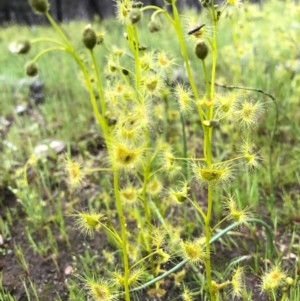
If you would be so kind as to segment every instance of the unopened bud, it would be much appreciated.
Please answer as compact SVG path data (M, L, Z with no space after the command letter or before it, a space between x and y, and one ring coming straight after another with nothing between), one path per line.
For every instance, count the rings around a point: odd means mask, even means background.
M290 277L286 277L282 286L282 291L286 292L287 291L294 285L294 279Z
M123 74L127 76L129 73L129 71L127 69L123 68L122 71Z
M208 53L208 48L206 44L203 40L200 40L196 45L195 49L195 53L198 58L202 60L203 60L207 57Z
M111 64L109 64L109 71L112 73L116 71L116 66Z
M46 0L29 0L29 3L33 10L37 13L39 13L44 14L48 12L50 6L48 1Z
M9 45L9 48L12 53L19 54L26 54L30 51L31 47L31 45L29 41L27 40L20 40L15 42Z
M292 286L294 283L294 279L290 277L286 277L285 282L287 285Z
M142 16L142 13L140 9L138 8L133 8L130 12L128 17L131 24L135 24L139 22Z
M38 73L38 67L36 63L34 62L30 62L26 64L25 69L26 75L32 77L36 76Z
M200 0L201 5L205 8L209 7L209 6L211 2L210 0Z
M148 28L151 33L153 33L159 31L161 28L161 24L158 22L154 20L151 20L148 24Z
M82 41L86 48L87 48L91 50L96 46L98 39L97 34L95 32L91 27L91 25L89 25L84 29L82 37Z

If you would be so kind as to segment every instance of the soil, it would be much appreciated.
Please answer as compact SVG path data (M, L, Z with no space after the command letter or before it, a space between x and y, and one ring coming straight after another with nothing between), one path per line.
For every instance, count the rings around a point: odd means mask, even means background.
M91 252L98 248L110 250L111 247L106 240L104 235L96 235L93 239L83 236L74 228L72 220L68 219L66 227L69 239L71 245L69 246L60 235L54 225L51 225L52 232L56 233L59 254L57 257L49 256L45 258L35 253L29 245L24 229L25 219L26 218L12 193L6 189L2 189L1 194L4 200L0 210L0 215L5 221L5 210L8 208L13 209L17 209L19 218L11 231L11 237L7 238L0 247L0 271L2 271L2 289L0 285L0 297L3 289L4 295L9 293L14 297L16 301L24 301L31 300L27 297L24 282L30 291L30 281L36 286L38 295L40 301L55 300L59 296L62 301L68 300L69 296L68 290L66 282L73 277L72 272L75 272L78 264L76 258L84 254L88 247L92 254L99 255L97 251ZM164 298L173 299L177 296L179 292L178 287L174 289L173 280L169 279L161 288L167 290ZM18 244L21 248L28 266L28 270L24 271L21 267L14 251L14 244ZM42 230L33 235L34 240L37 242L42 240L44 234ZM102 256L98 256L96 264L102 265L103 260Z

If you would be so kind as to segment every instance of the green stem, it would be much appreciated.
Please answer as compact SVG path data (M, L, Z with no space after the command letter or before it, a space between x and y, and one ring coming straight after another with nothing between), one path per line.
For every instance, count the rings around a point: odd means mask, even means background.
M213 191L211 185L208 188L208 206L205 224L206 247L206 251L208 255L206 261L206 275L208 284L208 288L211 300L211 301L215 301L215 296L213 293L211 267L210 241L211 237L211 228L210 228L212 212L213 202ZM211 87L210 92L208 87L207 94L209 97L209 101L213 101L208 110L208 120L213 120L213 113L214 109L213 102L215 91L215 78L216 74L217 52L217 20L213 17L214 28L213 39L213 46L212 50L213 56L212 68L211 83ZM204 142L204 156L207 160L208 167L213 164L212 155L212 140L213 128L208 128L204 133L205 137ZM214 8L212 12L215 17ZM204 63L203 67L206 71L205 64ZM205 76L207 77L207 73Z
M94 113L99 124L102 129L105 139L106 143L106 145L109 140L106 123L105 119L102 117L99 111L93 90L93 89L90 82L88 74L84 65L81 60L77 55L68 39L67 38L56 23L48 12L46 12L46 16L50 23L53 27L57 33L67 45L67 48L65 49L75 60L83 73L86 82L90 97Z
M197 161L202 161L206 162L206 158L185 158L175 157L174 160L179 160L194 161L192 162Z
M142 102L143 100L139 92L140 86L141 76L139 52L139 41L137 31L135 25L131 26L128 26L128 37L133 44L133 50L135 58L135 62L136 84L136 91L138 92L138 96L139 102ZM146 217L146 221L147 225L146 226L148 230L148 235L149 239L145 241L148 253L151 253L151 246L149 233L151 233L151 218L147 200L146 191L147 186L150 174L150 164L147 164L145 168L144 175L144 181L142 191L142 199L144 211ZM146 140L147 148L149 148L150 144L149 134L147 129L145 128L144 133ZM154 271L154 263L152 255L150 258L151 265ZM148 163L149 161L148 155L146 159Z
M161 214L159 209L156 205L155 202L151 201L151 204L155 213L156 214L159 221L163 226L170 237L172 236L170 229L166 223L165 220Z
M94 113L98 122L101 127L103 131L105 140L108 146L109 138L107 128L105 120L101 115L99 111L93 89L89 80L88 74L84 65L73 49L69 41L52 18L47 12L46 14L47 18L57 32L68 46L65 50L72 55L82 71L85 79L90 96L91 101ZM127 238L125 218L123 212L119 191L119 175L117 171L114 171L114 188L116 201L116 205L118 213L121 229L121 243L123 256L124 272L124 283L125 297L126 301L130 301L129 285L128 281L130 272L128 256L127 251ZM92 52L91 54L95 65L95 59ZM102 79L98 79L100 84Z
M210 250L211 230L210 226L212 213L212 205L213 201L212 194L212 188L210 185L208 188L208 207L205 222L205 227L206 247L206 254L208 255L205 262L207 280L209 293L212 301L214 301L215 297L213 293L212 281L211 268L211 254Z
M151 10L149 9L155 10L155 12L151 17L151 19L154 19L157 14L160 13L164 14L170 23L175 27L175 23L173 19L171 17L167 12L166 10L160 8L160 7L152 5L148 5L141 9L141 11Z
M151 257L157 253L157 251L152 252L151 254L149 254L141 259L131 266L131 270L132 269L136 266L137 266L145 260Z
M148 230L150 230L149 226L151 225L150 218L150 214L147 202L147 198L146 194L148 179L149 181L149 176L150 172L148 167L145 168L144 177L144 181L142 191L142 198L144 210L148 227ZM148 245L147 248L149 247ZM149 233L151 233L150 231Z
M132 26L132 38L135 44L134 43L135 49L134 47L135 64L136 82L136 90L139 91L140 87L141 78L140 77L140 72L141 74L140 67L139 49L139 42L136 27L134 26ZM139 97L140 100L140 93L138 93Z
M92 173L100 171L113 171L113 169L111 168L93 168L91 169L86 169L85 171L88 173Z
M127 251L127 236L125 219L121 202L119 190L119 175L117 171L115 171L114 174L114 190L115 194L117 211L118 211L119 220L121 228L122 250L123 255L124 273L124 281L125 297L126 301L130 301L129 286L128 282L129 278L129 273L130 273L128 256Z
M165 107L163 118L164 128L163 132L166 143L168 139L168 134L167 130L169 127L169 115L168 117L169 111L169 101L167 96L164 96L164 109Z
M96 73L96 75L98 83L100 99L101 102L102 116L105 116L106 108L105 100L104 91L102 83L100 74L98 65L95 57L94 52L93 50L90 50L90 53L93 63Z
M107 231L118 244L118 245L122 247L122 241L118 234L118 233L115 232L108 228L106 225L102 224L101 226Z
M59 46L65 47L66 45L54 39L46 38L36 38L38 39L34 39L30 40L30 43L33 44L41 42L49 42L55 44Z
M33 62L37 62L42 56L50 52L58 50L61 51L66 51L66 48L55 47L51 47L51 48L46 49L40 52L33 60Z
M186 158L187 158L187 145L186 130L185 121L185 117L183 112L180 112L181 123L182 129L182 135L183 153L183 157ZM184 162L184 173L187 180L189 177L188 166L188 162L186 159Z
M130 48L132 53L135 54L135 49L133 39L132 29L132 25L127 25L126 30L127 28L127 37L129 45ZM135 59L135 56L134 57Z
M33 62L37 61L45 54L56 50L65 51L72 55L82 71L86 82L92 104L93 110L95 114L97 120L103 131L106 142L108 141L107 128L106 123L102 116L100 114L97 105L95 97L93 91L93 89L89 80L89 77L85 68L85 67L74 51L73 49L65 48L52 47L41 52L34 58Z
M188 197L187 196L187 201L188 199L191 203L199 213L203 219L204 223L206 220L206 216L203 211L202 209L197 202L194 201Z
M287 292L284 292L282 296L281 301L285 301L287 296Z
M146 192L147 192L147 186L150 176L150 163L147 163L144 172L143 186L142 191L142 200L144 212L146 218L146 226L148 231L148 235L146 240L145 241L148 253L151 253L151 244L150 240L151 226L151 216L148 204ZM146 128L144 132L147 143L147 148L149 148L150 144L149 134ZM152 256L151 255L150 260L151 266L153 271L155 270L154 261ZM148 155L145 162L149 162L149 156ZM142 227L145 226L145 225L142 225Z
M109 139L108 132L105 119L101 115L98 108L96 99L93 90L92 86L90 82L88 74L84 65L80 59L73 50L67 49L65 50L70 53L74 58L83 73L87 86L90 97L91 102L94 114L99 124L102 129L107 146L108 146Z
M215 88L216 69L217 59L217 21L214 20L213 38L213 53L212 68L211 85L211 96L212 100L214 98Z
M221 226L220 225L230 217L230 215L227 215L221 220L213 227L211 231L212 233L217 229Z
M212 67L211 84L210 99L211 97L212 104L209 108L208 116L208 120L212 120L213 119L214 105L215 87L216 70L217 58L217 22L214 18L213 20L214 27L213 32L213 50L212 48L213 54ZM209 128L208 132L208 136L210 147L211 147L212 140L213 128Z
M211 95L211 93L209 85L209 80L206 66L205 61L206 60L200 60L202 61L202 65L205 77L206 87L206 91L208 99L210 99Z
M62 39L71 50L72 48L72 46L68 39L64 34L60 28L56 23L48 12L45 13L45 14L48 20L53 27L57 33Z
M184 41L179 14L176 6L175 1L172 1L172 7L174 16L175 24L175 28L178 38L179 41L182 54L185 64L186 69L188 76L189 81L196 101L199 100L199 95L193 78L187 53ZM201 107L198 107L199 116L202 124L204 118L203 112L201 108Z

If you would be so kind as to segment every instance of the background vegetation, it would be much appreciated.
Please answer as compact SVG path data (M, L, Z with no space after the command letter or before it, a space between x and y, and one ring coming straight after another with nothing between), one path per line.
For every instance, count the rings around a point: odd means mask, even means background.
M68 192L63 171L63 164L55 150L48 150L34 167L29 164L27 174L30 190L26 187L23 176L24 166L33 153L40 154L38 147L55 141L73 156L79 157L90 166L96 165L104 156L104 142L95 122L83 81L75 63L64 54L51 53L39 61L40 70L38 79L24 78L24 66L29 58L13 55L7 46L18 37L37 38L42 36L55 37L53 30L46 26L24 27L13 25L1 29L0 52L0 132L2 138L0 144L1 209L0 230L0 269L2 273L1 300L49 299L49 294L55 299L85 300L84 294L74 277L70 276L67 267L75 273L93 276L96 272L104 276L118 264L118 256L112 251L111 242L107 242L103 235L92 239L79 237L68 215L74 209L97 207L103 209L110 208L112 217L116 211L110 200L111 193L102 174L95 174L86 181L82 190L74 192ZM264 159L261 168L250 174L242 174L235 180L231 189L241 207L249 206L254 213L268 223L274 233L277 259L295 280L299 269L299 224L300 220L299 181L299 147L300 131L299 127L300 47L300 7L292 1L274 1L267 1L263 6L248 5L238 14L225 19L220 24L218 35L219 50L216 82L221 85L250 87L264 90L274 96L276 104L264 95L258 93L255 98L264 100L267 104L267 111L262 117L253 139ZM264 267L265 233L253 225L249 231L234 231L220 242L213 251L216 261L225 266L234 258L241 258L246 261L253 275L260 276ZM139 26L141 44L154 51L163 49L176 58L178 66L174 72L174 79L186 81L180 50L172 29L164 23L161 31L152 35L147 31L147 14ZM95 21L92 26L98 32L105 32L105 44L127 49L127 42L123 35L123 27L113 20ZM217 155L224 157L238 147L239 128L232 132L233 123L218 131L215 138ZM71 22L61 26L82 58L86 59L80 36L86 22ZM188 147L190 154L199 152L203 144L200 137L195 139L199 130L193 111L187 115L190 135ZM201 65L193 56L193 47L189 47L189 56L199 90L204 90L205 85ZM187 238L200 231L197 218L187 209L190 218L181 229ZM259 279L250 277L247 282L251 292L243 300L260 300L258 295ZM179 143L180 130L175 112L170 124L170 132ZM220 220L224 214L221 194L214 204L215 220ZM108 55L104 46L96 48L96 57L101 67L105 64ZM206 22L206 16L187 10L182 14L187 18L197 18L201 24ZM299 300L299 286L296 282L289 300ZM53 264L56 277L43 277L48 281L41 281L42 276L51 273L45 268ZM36 43L29 56L33 56L45 47ZM32 87L39 86L38 80L44 83L44 89L37 92ZM167 297L172 299L181 294L182 288L178 287L178 293ZM34 257L45 264L36 264ZM193 278L188 278L189 284L193 286ZM217 91L227 91L220 87ZM107 265L103 267L103 259ZM176 284L176 276L172 281Z
M50 0L50 9L53 16L56 20L65 22L69 20L90 18L96 16L100 17L102 19L113 16L114 12L114 7L111 0L95 0L77 1L75 2L71 0ZM27 1L19 0L14 0L10 1L2 1L0 4L0 24L8 22L15 22L30 25L40 22L44 22L44 18L38 16L33 13ZM199 10L200 8L200 3L196 0L182 0L179 4L180 8L187 7L192 7ZM144 5L154 5L163 6L163 0L143 0Z

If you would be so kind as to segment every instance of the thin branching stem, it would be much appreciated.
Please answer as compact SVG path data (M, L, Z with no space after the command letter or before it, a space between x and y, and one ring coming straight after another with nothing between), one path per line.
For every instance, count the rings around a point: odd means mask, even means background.
M65 47L66 45L62 43L61 42L54 39L48 38L38 38L30 40L30 43L33 44L41 42L44 43L42 42L47 42L55 44L62 47Z
M106 110L106 106L104 92L103 86L100 74L99 69L95 56L93 49L92 49L89 51L91 56L96 73L97 80L98 84L99 93L101 104L101 112L103 116L105 116Z
M121 229L122 251L123 255L124 275L124 285L125 295L126 301L130 301L129 286L128 282L129 278L129 274L130 272L128 256L127 251L127 235L125 217L123 211L120 195L119 190L119 175L118 171L114 171L114 188L116 203Z
M66 51L66 48L60 47L53 47L46 49L42 51L38 54L37 55L33 60L33 62L37 62L42 56L50 52L57 51Z
M48 20L52 26L58 34L70 49L72 49L72 46L70 42L63 32L54 20L51 15L47 12L45 14Z
M164 14L170 23L174 26L175 26L175 23L171 16L163 9L162 9L159 7L151 5L148 5L141 9L141 11L151 10L155 10L155 12L152 16L153 20L154 19L156 15L160 13Z
M185 117L183 112L180 111L181 126L182 130L182 138L183 156L185 158L187 158L187 144L186 131L186 127L185 123L186 123ZM187 161L185 161L184 164L184 173L187 180L189 177L188 173L189 174Z

